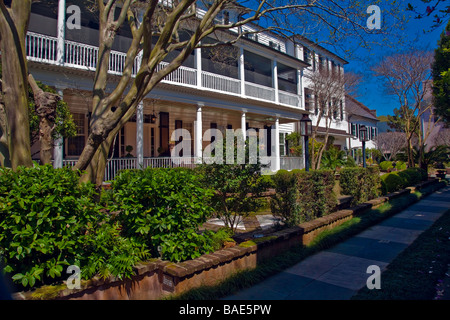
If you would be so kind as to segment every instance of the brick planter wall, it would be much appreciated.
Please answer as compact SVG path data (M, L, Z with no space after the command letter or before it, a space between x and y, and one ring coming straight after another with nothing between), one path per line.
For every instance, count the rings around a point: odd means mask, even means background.
M60 291L56 299L85 299L92 300L96 299L113 300L139 300L143 299L150 300L159 299L170 294L178 294L203 285L213 285L239 271L255 268L259 262L272 258L281 252L296 246L309 244L320 232L333 228L356 216L389 200L408 194L414 190L418 190L435 182L438 180L432 180L420 184L412 188L404 189L350 208L337 211L328 215L296 226L271 233L267 240L263 239L256 244L248 247L237 246L230 248L222 249L195 259L177 263L159 260L148 261L135 267L136 275L128 280L106 279L108 280L94 279L82 283L82 288L73 290L65 289ZM32 292L14 294L14 299L32 299Z

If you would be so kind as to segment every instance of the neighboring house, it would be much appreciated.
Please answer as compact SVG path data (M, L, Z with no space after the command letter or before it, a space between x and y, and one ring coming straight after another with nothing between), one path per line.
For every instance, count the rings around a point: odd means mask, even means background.
M327 125L325 117L319 120L318 114L323 107L318 106L320 102L316 97L312 78L317 79L317 76L313 76L313 73L318 72L325 71L330 73L334 76L344 76L344 67L348 62L330 51L306 38L301 36L296 36L295 41L298 45L298 56L304 58L302 59L310 65L304 69L303 77L303 93L305 104L305 109L311 112L310 116L313 126L318 126L318 141L322 139L328 130L329 136L334 137L334 145L342 150L347 148L348 126L346 115L346 102L344 98L344 92L337 92L332 102L334 105L328 110L332 110Z
M142 160L144 166L161 166L170 161L171 136L174 129L183 128L190 133L192 155L197 158L202 156L202 151L210 142L204 131L216 127L223 132L227 129L266 129L270 133L267 143L268 154L275 159L275 170L299 168L303 167L303 160L288 158L288 146L285 140L287 134L299 130L299 121L305 113L310 114L314 124L314 107L309 101L305 103L305 95L311 95L308 91L308 70L314 70L319 64L343 73L343 65L348 62L303 37L297 37L293 40L265 31L241 38L234 46L219 54L229 59L214 59L218 55L214 49L196 49L180 68L171 73L144 99L135 117L126 123L118 135L112 149L107 178L111 178L117 169L133 164L127 149L132 146L131 156ZM68 104L77 127L77 136L64 141L60 147L55 147L55 159L63 158L64 164L74 164L84 147L88 134L94 72L97 60L98 44L98 25L92 13L82 9L80 30L70 30L65 25L65 17L58 14L58 6L66 7L74 1L64 0L50 0L45 2L33 3L26 43L26 52L29 63L29 70L37 80L55 88ZM109 68L111 87L117 82L123 69L127 49L131 40L126 28L121 28L114 43ZM346 147L348 125L345 114L345 99L339 99L340 111L333 115L333 123L329 132L336 138L334 144L342 148ZM231 21L236 18L231 9L221 17ZM258 31L257 25L245 25L244 31ZM161 67L168 63L174 56L168 55ZM133 74L138 70L140 62L137 58ZM198 9L198 15L202 16L202 10Z
M346 102L346 107L348 118L348 129L351 135L348 139L348 149L353 157L356 158L358 154L357 149L362 150L362 143L360 140L360 134L359 130L362 125L366 126L369 141L366 141L365 145L366 149L376 148L375 139L378 134L378 129L377 125L379 121L376 115L376 110L371 110L359 101L347 94L345 98Z

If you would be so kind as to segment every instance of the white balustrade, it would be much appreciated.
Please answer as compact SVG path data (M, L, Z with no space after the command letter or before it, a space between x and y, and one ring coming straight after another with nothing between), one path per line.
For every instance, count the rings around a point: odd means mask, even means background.
M34 61L48 63L56 63L57 57L57 38L39 34L28 31L25 43L26 47L26 53L29 60Z
M195 157L166 157L144 158L144 163L142 168L138 166L137 158L128 158L113 158L108 160L107 165L105 169L105 174L104 181L108 181L114 179L115 177L121 170L136 169L155 168L169 168L180 167L193 168L197 165ZM72 159L63 159L63 166L73 167L78 160Z
M264 100L275 101L275 90L276 89L253 83L247 82L245 84L245 91L246 95L255 98Z
M279 103L299 108L301 107L300 102L300 96L296 94L291 93L279 90Z
M95 71L98 61L98 47L84 44L72 41L66 40L65 43L64 66L82 69L91 71ZM30 32L28 32L26 39L26 51L28 59L32 61L54 64L57 64L57 38ZM209 72L201 71L201 87L212 91L229 93L236 95L241 95L241 80ZM162 82L197 87L197 69L181 66L166 76ZM275 89L273 88L249 82L245 82L245 95L260 100L275 102ZM108 72L115 75L121 75L125 67L126 53L115 51L111 51L110 56ZM279 90L279 103L285 105L297 108L301 107L300 100L300 96ZM141 57L139 54L134 61L132 72L132 76L136 75L140 67ZM161 62L157 68L158 71L170 64L166 62Z
M217 91L228 92L226 93L241 94L240 81L241 80L229 77L221 75L208 72L202 71L202 87L210 89Z
M304 164L303 157L289 157L284 156L280 157L280 169L287 170L299 169L303 169L304 168Z

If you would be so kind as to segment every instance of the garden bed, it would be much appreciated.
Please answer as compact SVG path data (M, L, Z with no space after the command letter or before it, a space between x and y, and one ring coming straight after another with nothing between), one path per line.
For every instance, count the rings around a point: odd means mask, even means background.
M307 245L322 231L332 229L348 220L382 204L387 201L406 195L438 182L437 178L419 184L413 187L394 192L347 209L337 211L325 216L288 228L265 234L258 238L251 237L240 239L240 243L233 247L222 249L210 254L206 254L194 259L176 263L155 259L140 264L135 266L135 275L125 281L112 277L105 279L96 278L81 282L81 288L69 290L64 284L57 286L45 286L33 291L14 293L14 299L100 299L119 300L160 299L172 294L177 295L198 287L214 285L239 271L253 269L261 262L293 247Z

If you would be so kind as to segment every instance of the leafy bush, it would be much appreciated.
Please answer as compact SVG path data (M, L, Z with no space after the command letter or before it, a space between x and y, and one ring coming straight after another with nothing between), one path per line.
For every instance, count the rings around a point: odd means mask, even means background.
M278 170L277 173L271 176L273 183L275 187L276 193L270 200L270 208L273 215L282 219L282 221L288 225L295 225L300 223L301 218L297 208L298 190L296 186L296 175L286 170Z
M254 159L250 156L249 149L249 141L247 140L240 150L245 152L238 152L237 141L235 140L234 148L228 148L225 138L221 164L218 160L208 164L199 165L196 169L200 176L203 184L215 191L211 199L211 204L217 217L224 221L225 225L231 229L235 230L241 221L252 212L256 212L266 204L266 200L262 197L262 193L273 187L271 180L267 176L260 174L263 166L258 159ZM234 161L230 161L225 153L230 150L234 152L230 157ZM256 160L252 164L250 160Z
M294 170L290 172L283 170L279 170L272 178L275 185L276 194L271 198L271 210L275 217L279 217L288 225L293 225L325 215L335 209L337 202L336 196L333 191L335 181L334 176L334 172L330 170L317 170L308 172L300 170Z
M412 169L408 169L398 172L398 174L404 181L403 188L414 185L420 183L422 180L422 176L420 172L416 170Z
M418 168L410 168L405 170L396 172L392 172L387 174L385 174L381 177L383 194L387 194L388 193L397 191L403 188L417 184L424 180L424 177L427 177L426 171L422 169Z
M345 151L337 149L339 148L332 146L327 150L325 151L322 157L321 162L321 167L335 171L338 167L342 167L346 164L345 155Z
M299 211L301 212L302 220L307 221L329 214L337 207L337 198L333 190L335 185L335 176L334 171L328 170L314 170L307 172L300 172L296 173L297 182L296 182L299 193L299 201L298 199Z
M111 195L113 202L110 207L120 212L116 218L121 224L124 235L148 246L152 254L171 261L178 261L195 258L212 250L210 233L199 234L199 228L208 218L212 212L212 208L208 204L213 193L211 190L204 188L199 178L194 171L184 168L162 168L156 169L148 168L144 170L129 170L121 172L112 183Z
M212 235L212 246L214 250L218 250L222 248L224 246L225 242L235 242L234 238L233 240L232 238L233 234L233 230L227 227L223 227L219 229Z
M382 186L382 190L383 194L386 194L397 191L403 187L404 183L404 179L401 178L398 174L398 172L392 172L382 175L381 178Z
M395 167L397 171L399 171L406 170L407 168L407 164L403 161L396 161L395 163Z
M16 172L6 168L0 168L0 256L5 266L4 270L11 275L13 280L24 288L59 281L67 276L62 273L64 266L76 264L81 268L81 276L86 279L97 273L104 276L111 275L119 277L129 277L132 273L132 265L149 255L144 248L118 236L118 227L109 223L109 218L92 199L95 193L93 184L78 184L79 174L68 168L56 169L49 165L30 168L19 167Z
M393 168L393 166L392 161L382 161L379 165L381 171L388 171L388 170Z
M343 168L340 172L340 176L339 181L343 194L353 196L351 205L356 205L378 197L381 193L381 180L379 174L379 169L376 167L369 167L367 168Z

